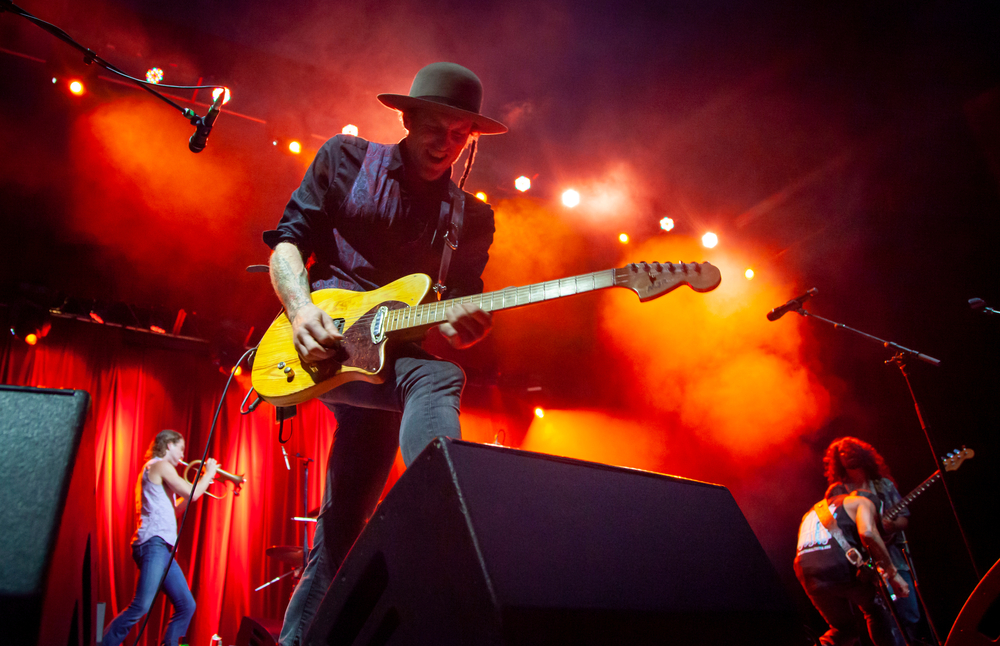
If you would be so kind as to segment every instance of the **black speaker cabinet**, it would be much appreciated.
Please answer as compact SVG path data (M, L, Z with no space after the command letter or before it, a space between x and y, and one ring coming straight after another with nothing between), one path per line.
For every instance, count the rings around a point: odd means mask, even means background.
M326 594L305 642L309 645L673 644L678 645L801 644L800 621L772 566L730 493L723 487L675 477L453 440L438 440L431 444L399 479L356 542Z
M276 646L281 627L281 621L244 616L241 621L236 639L235 646Z
M55 646L93 643L91 616L93 587L90 566L90 537L94 522L94 465L92 439L88 448L89 459L81 459L74 473L80 452L84 421L90 400L87 392L0 386L0 471L5 483L4 499L0 507L0 638L4 643Z

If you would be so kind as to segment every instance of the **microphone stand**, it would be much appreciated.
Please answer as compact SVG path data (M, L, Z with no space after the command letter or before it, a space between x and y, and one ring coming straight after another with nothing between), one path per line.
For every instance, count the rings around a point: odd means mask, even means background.
M906 361L908 357L914 357L931 365L939 366L941 361L935 358L892 342L811 313L801 306L794 310L803 317L819 320L836 328L844 329L864 338L875 342L894 351L895 355L884 363L895 363L900 370L907 385L919 423L923 432L935 464L938 463L938 454L931 439L928 426L925 421L906 369ZM945 492L968 555L977 579L981 579L967 536L959 517L946 480L942 473L941 482Z
M90 49L76 42L67 32L52 24L40 19L19 7L10 0L0 0L0 12L7 11L26 19L84 54L84 64L90 65L95 63L110 72L126 79L179 111L197 128L203 127L205 123L205 117L200 117L191 108L184 108L163 94L150 87L151 84L132 77L99 56ZM191 89L213 89L217 86L199 86Z
M914 585L914 592L917 596L917 599L926 619L934 644L940 645L942 642L939 634L930 616L926 602L921 590L916 569L910 551L909 544L904 531L900 531L897 536L897 540L902 546L902 551L903 557L910 570L910 575Z

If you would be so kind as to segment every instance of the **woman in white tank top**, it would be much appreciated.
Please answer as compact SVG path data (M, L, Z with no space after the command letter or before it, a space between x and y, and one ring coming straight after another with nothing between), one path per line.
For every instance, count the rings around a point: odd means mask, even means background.
M197 500L212 482L218 466L213 458L205 461L205 472L195 489L177 473L177 466L184 456L185 442L182 435L172 430L164 430L157 435L146 454L147 461L138 477L136 485L136 520L137 528L132 540L132 554L139 571L135 595L128 607L110 623L103 637L103 646L117 646L122 643L134 624L147 613L156 595L158 586L169 561L170 566L163 583L164 590L171 602L173 610L162 639L165 646L177 646L180 637L184 636L197 606L178 563L170 560L170 553L177 540L177 515L182 513L190 500Z

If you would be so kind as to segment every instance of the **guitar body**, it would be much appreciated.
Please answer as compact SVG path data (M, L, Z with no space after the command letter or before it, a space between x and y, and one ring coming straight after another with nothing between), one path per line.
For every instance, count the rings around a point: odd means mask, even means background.
M422 302L430 291L431 279L423 274L412 274L376 290L365 292L336 289L317 290L311 294L314 303L332 317L344 335L343 352L340 356L316 363L303 363L294 347L291 323L284 312L271 325L261 340L253 362L252 381L255 389L262 399L276 406L291 406L315 397L347 382L359 380L380 384L384 379L381 373L385 360L386 335L373 333L373 324L382 308L389 311L415 306Z

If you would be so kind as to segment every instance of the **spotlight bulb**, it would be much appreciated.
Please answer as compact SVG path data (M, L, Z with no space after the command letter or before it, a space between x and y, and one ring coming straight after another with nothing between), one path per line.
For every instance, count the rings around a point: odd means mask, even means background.
M575 189L568 189L562 193L562 201L563 205L569 208L576 207L580 202L580 195Z

